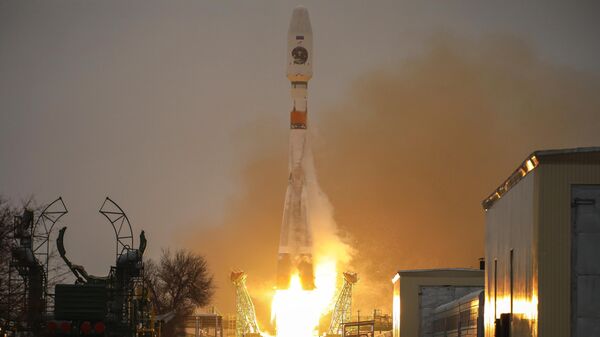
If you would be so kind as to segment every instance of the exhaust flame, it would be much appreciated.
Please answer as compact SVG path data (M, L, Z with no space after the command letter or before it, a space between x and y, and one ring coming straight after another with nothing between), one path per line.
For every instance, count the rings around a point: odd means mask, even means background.
M310 291L302 289L300 278L297 274L292 276L289 289L277 290L273 299L271 317L275 324L278 337L309 337L318 335L318 327L320 318L331 310L331 306L333 302L336 291L336 262L334 258L327 258L317 262L315 269L315 282L316 288Z
M304 169L306 175L308 194L308 214L313 236L313 261L315 281L315 290L302 290L301 281L299 275L293 275L288 289L276 290L271 307L271 319L275 324L277 337L306 337L317 336L320 318L331 311L334 304L337 291L339 268L344 268L350 261L353 251L351 247L340 239L333 215L333 207L325 194L320 188L316 175L313 156L309 144L307 150Z

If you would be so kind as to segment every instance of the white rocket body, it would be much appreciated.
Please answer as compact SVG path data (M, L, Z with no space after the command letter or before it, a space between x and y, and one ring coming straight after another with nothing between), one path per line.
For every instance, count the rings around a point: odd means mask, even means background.
M312 77L313 43L312 31L308 11L303 7L298 7L294 9L288 32L287 75L288 79L292 82L308 82Z
M299 275L303 288L307 290L314 289L314 277L312 257L313 246L311 228L308 222L307 207L307 189L305 175L305 160L307 149L306 131L307 127L307 88L308 82L312 77L312 63L313 57L312 32L308 12L304 7L298 7L294 9L288 32L287 65L287 76L291 83L291 96L293 100L293 107L290 115L289 172L288 186L286 192L278 258L278 289L285 289L289 287L291 277L295 274Z

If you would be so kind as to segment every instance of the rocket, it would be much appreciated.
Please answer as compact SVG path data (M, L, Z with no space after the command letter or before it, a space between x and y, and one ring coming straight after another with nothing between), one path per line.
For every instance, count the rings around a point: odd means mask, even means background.
M307 148L307 85L312 76L312 62L313 58L312 31L307 9L303 7L296 7L293 12L288 32L287 55L287 76L291 83L291 97L293 101L293 107L290 114L289 156L289 173L288 184L285 199L278 255L277 289L287 289L290 285L291 277L297 274L300 278L303 290L314 290L314 276L312 256L313 245L311 229L307 214L307 187L305 175L305 164Z

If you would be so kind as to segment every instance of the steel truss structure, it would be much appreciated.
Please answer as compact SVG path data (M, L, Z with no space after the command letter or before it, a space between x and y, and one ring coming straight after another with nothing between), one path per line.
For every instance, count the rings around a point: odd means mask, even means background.
M113 200L108 197L107 196L99 211L103 215L108 219L112 226L116 236L116 257L118 258L123 252L125 250L130 251L134 246L133 231L129 220L125 212Z
M333 335L342 335L343 324L348 322L351 317L352 293L353 285L358 281L358 277L356 273L344 272L343 274L344 282L343 286L339 294L334 308L332 313L332 317L329 329L328 334Z
M11 259L8 272L7 316L9 322L4 322L14 331L27 331L34 334L38 331L43 313L48 313L52 308L54 294L48 290L50 251L50 246L49 242L52 231L59 219L69 212L63 200L59 197L44 208L34 223L35 215L33 210L25 208L22 215L15 217L11 235L14 243L11 249Z
M254 306L247 289L245 283L247 276L245 272L241 271L233 271L231 274L231 280L236 289L236 337L243 337L249 334L259 334L260 332L257 321Z

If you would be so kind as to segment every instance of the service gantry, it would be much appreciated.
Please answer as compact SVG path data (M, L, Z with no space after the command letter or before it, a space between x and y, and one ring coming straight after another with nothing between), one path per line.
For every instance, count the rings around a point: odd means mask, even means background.
M328 333L330 335L341 335L342 331L343 323L350 321L351 316L352 294L353 285L358 281L357 273L345 272L343 274L344 282L343 286L339 294L334 308L332 313L332 317Z
M254 306L247 289L245 283L247 276L245 272L241 271L232 271L230 277L232 282L236 288L236 337L243 337L249 334L259 334L260 332L257 321Z

